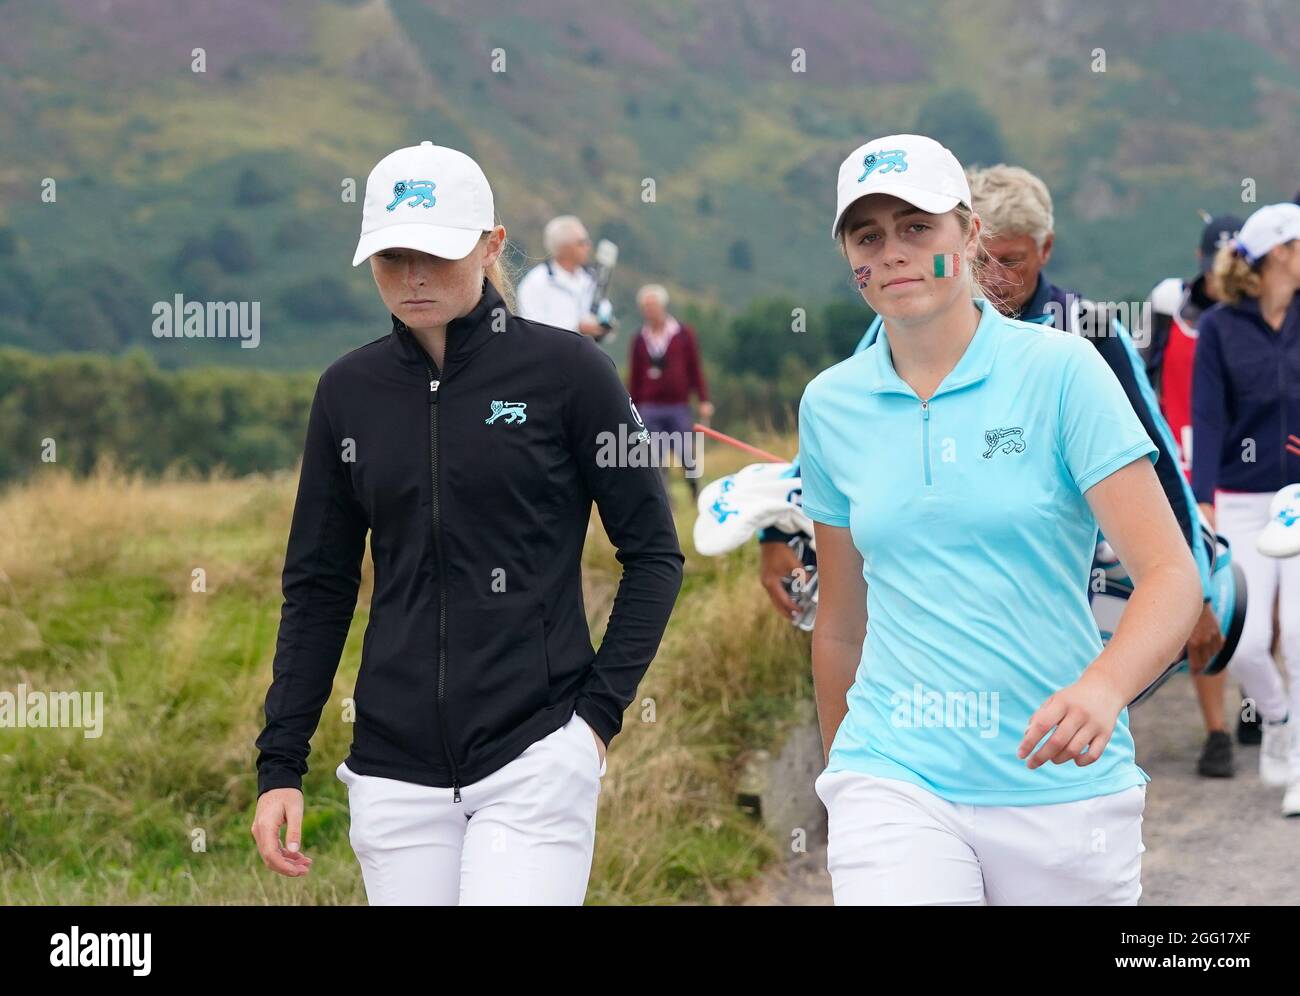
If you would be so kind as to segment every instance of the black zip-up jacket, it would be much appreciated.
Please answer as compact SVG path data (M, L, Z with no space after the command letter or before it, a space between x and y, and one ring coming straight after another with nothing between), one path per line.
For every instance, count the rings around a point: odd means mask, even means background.
M257 761L259 794L278 787L300 787L314 731L327 701L356 603L368 530L375 586L355 690L355 724L348 766L356 772L456 790L494 772L578 713L607 744L621 730L622 716L657 649L681 584L683 559L661 476L651 458L640 420L610 358L586 336L511 315L495 286L485 280L483 296L471 313L448 324L443 370L395 316L391 333L341 357L321 374L313 401L283 574L284 600ZM582 597L580 561L594 499L623 571L599 653L592 646Z

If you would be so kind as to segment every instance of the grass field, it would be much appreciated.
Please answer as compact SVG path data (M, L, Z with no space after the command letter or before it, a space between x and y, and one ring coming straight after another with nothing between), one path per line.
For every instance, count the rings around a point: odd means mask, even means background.
M332 774L351 743L341 704L355 682L370 590L368 557L356 617L313 746L305 788L304 850L317 860L306 879L285 880L264 869L249 834L256 797L254 741L260 729L280 610L279 578L296 485L294 473L266 477L144 480L103 466L80 480L55 468L0 495L0 690L103 692L103 735L88 739L80 729L0 728L0 904L328 904L365 902L360 872L348 843L347 789ZM680 477L672 485L679 534L688 557L684 587L661 649L609 754L588 903L716 903L773 857L773 845L734 803L736 759L745 748L765 745L810 689L806 638L774 616L757 582L755 547L718 560L695 556L690 541L694 512ZM599 640L620 570L595 515L584 561L584 588L595 641ZM746 462L711 447L708 478ZM791 441L769 438L757 443L776 452L793 452Z

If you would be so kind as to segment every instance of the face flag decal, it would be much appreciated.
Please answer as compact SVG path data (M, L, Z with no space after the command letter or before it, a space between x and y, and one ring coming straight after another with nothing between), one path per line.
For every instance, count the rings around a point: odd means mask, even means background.
M871 267L867 265L856 267L853 271L858 289L864 288L869 281L871 274Z
M959 254L934 254L934 270L933 272L935 277L950 277L956 275L958 270Z

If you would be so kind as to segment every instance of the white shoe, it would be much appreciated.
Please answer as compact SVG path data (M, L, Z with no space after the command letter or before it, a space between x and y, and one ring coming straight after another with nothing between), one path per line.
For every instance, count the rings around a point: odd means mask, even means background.
M1287 817L1300 817L1300 777L1296 777L1289 783L1282 802L1282 816Z
M1262 738L1260 748L1260 779L1264 785L1276 787L1288 785L1290 781L1288 758L1292 733L1291 725L1287 718L1279 721L1263 721L1262 726Z

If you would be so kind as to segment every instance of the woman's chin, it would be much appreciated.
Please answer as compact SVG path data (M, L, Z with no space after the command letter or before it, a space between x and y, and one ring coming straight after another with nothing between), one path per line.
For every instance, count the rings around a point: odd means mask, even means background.
M935 304L932 294L919 288L914 290L892 294L888 292L882 295L878 295L875 310L886 319L896 319L907 320L926 316L934 311Z
M445 313L447 309L443 305L435 303L424 305L402 305L394 312L403 323L412 328L435 327L447 324L452 316Z

